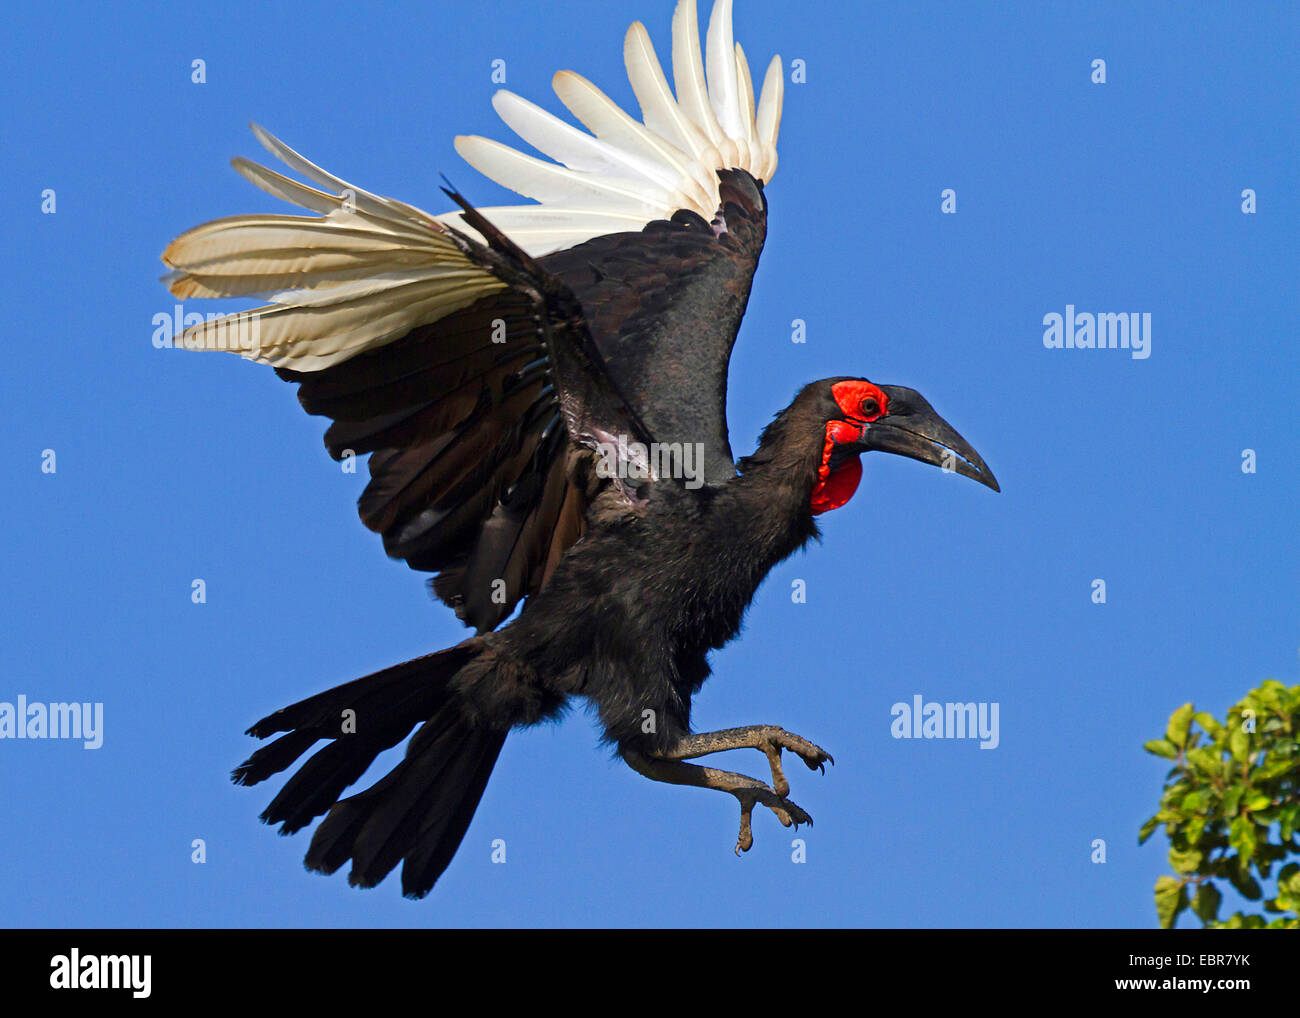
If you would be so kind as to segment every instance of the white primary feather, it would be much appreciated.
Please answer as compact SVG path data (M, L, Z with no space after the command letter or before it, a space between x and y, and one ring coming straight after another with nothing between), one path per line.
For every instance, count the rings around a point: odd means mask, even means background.
M456 138L457 151L486 176L539 203L479 209L488 220L534 257L615 232L630 232L686 208L710 220L718 210L718 170L738 168L767 183L775 172L783 90L781 57L771 59L757 105L745 52L733 38L731 0L716 0L707 32L707 82L694 0L679 0L672 21L673 94L644 25L633 23L624 40L624 60L643 118L637 122L587 79L568 71L554 76L556 94L591 135L510 92L499 91L492 101L499 115L525 142L558 162L538 159L476 135ZM232 348L253 360L302 371L319 370L391 341L507 286L468 258L447 233L447 225L476 238L458 211L435 217L408 204L363 190L325 171L255 124L252 131L266 149L315 188L245 159L232 160L234 168L263 191L317 213L318 217L255 215L214 220L176 238L162 256L172 271L163 279L178 298L265 295L271 304L188 328L176 344L186 349L232 349L227 337L233 333L247 341Z
M760 161L760 156L756 149L756 125L755 121L756 109L752 79L747 60L741 45L736 42L734 55L738 85L738 98L740 110L740 122L744 139L749 148L752 161L756 164Z
M767 70L761 92L756 119L757 142L766 159L765 164L761 167L763 180L771 180L777 166L777 142L783 107L783 68L780 56L774 56Z
M492 209L490 217L530 254L538 256L608 233L609 215L632 230L686 208L710 220L719 208L718 170L742 168L764 182L770 181L777 165L776 148L782 104L782 63L778 56L769 64L759 102L755 103L753 82L743 49L733 39L732 0L715 0L707 35L707 80L695 0L679 0L672 19L673 94L644 25L634 22L624 38L624 62L643 117L639 124L589 81L573 72L558 72L553 83L557 95L574 116L593 133L587 134L511 93L499 93L494 103L503 120L525 141L558 162L548 163L479 137L457 139L457 151L487 177L541 204ZM459 225L459 213L448 213L441 220ZM509 211L510 227L499 217Z
M255 124L254 132L265 147L292 168L330 191L315 189L247 160L235 159L234 168L268 193L323 214L318 217L267 215L237 216L208 222L174 239L161 258L173 270L163 279L176 297L265 296L272 304L190 326L175 343L183 349L228 350L263 363L305 371L321 369L398 338L507 286L464 254L439 220L407 204L367 192L319 168Z
M710 103L725 134L732 139L744 137L744 128L742 124L735 59L735 46L732 28L732 0L716 0L710 18L707 36L707 71Z
M391 221L399 225L407 221L426 226L433 220L429 214L404 203L368 192L330 174L309 161L258 125L254 123L249 125L255 136L266 149L292 169L321 185L354 196L355 206L366 212Z
M590 81L572 72L559 72L554 78L554 88L559 98L580 121L611 147L627 153L654 168L660 178L670 189L696 193L698 200L708 201L710 190L716 193L716 181L698 170L691 157L629 116Z
M672 59L674 82L678 102L685 113L715 146L722 146L724 137L708 98L698 31L698 16L694 0L679 0L672 19Z
M647 31L640 22L635 22L625 35L624 58L630 82L641 108L643 121L648 128L685 153L693 157L698 163L710 158L711 143L684 113L669 87ZM712 156L720 159L714 149Z
M499 116L512 130L535 149L573 169L585 172L615 176L641 176L667 187L675 186L675 182L663 168L613 146L578 129L532 103L506 90L495 93L492 103Z
M500 143L478 136L458 136L454 142L457 152L483 174L509 189L543 203L572 203L579 207L629 211L640 210L653 217L656 210L669 202L671 191L650 181L586 173L531 157Z
M520 247L537 255L574 246L595 237L613 233L640 231L647 221L643 212L621 212L603 209L584 209L575 207L538 204L479 208L479 212ZM446 217L453 224L460 214L452 213Z
M187 329L176 345L191 350L230 350L262 363L304 371L320 370L407 334L418 325L433 322L506 285L480 270L446 273L430 270L374 275L353 284L304 294L300 291L271 295L279 303L219 318ZM229 340L232 335L241 338L237 346Z

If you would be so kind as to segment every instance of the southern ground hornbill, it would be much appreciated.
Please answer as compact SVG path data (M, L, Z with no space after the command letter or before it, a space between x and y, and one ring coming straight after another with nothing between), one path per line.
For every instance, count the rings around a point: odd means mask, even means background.
M258 141L314 187L238 158L234 168L262 189L319 216L247 215L213 221L178 237L163 254L172 293L181 298L271 295L269 305L192 327L177 344L188 349L233 349L295 383L306 412L333 418L324 440L333 457L368 454L371 477L358 509L390 555L435 575L432 591L479 633L457 646L363 677L276 712L248 730L259 739L281 733L234 772L237 782L252 785L288 768L321 739L326 743L297 770L262 815L289 834L327 813L311 841L306 866L329 874L351 860L350 882L373 887L401 861L403 892L416 898L428 892L457 851L509 730L556 716L571 697L587 697L624 761L649 779L728 791L742 806L738 851L751 847L750 812L760 803L787 825L810 820L789 798L780 755L786 749L815 769L831 758L815 744L769 724L692 735L690 701L709 674L708 653L730 641L765 574L818 533L814 516L847 503L861 479L860 453L877 449L936 464L998 489L982 458L912 390L845 376L807 384L763 433L755 453L733 462L724 415L728 364L766 232L765 184L773 178L783 87L781 58L772 58L757 104L744 51L732 41L731 0L717 0L702 53L694 0L681 0L672 19L673 95L642 24L628 30L623 56L643 117L639 123L576 73L557 73L554 89L588 134L504 90L492 102L506 124L553 163L478 137L457 138L457 150L481 172L538 204L476 210L449 189L460 210L437 217L342 182L256 127ZM772 784L684 761L737 747L760 749L770 765ZM374 786L340 799L380 754L415 730L402 761Z

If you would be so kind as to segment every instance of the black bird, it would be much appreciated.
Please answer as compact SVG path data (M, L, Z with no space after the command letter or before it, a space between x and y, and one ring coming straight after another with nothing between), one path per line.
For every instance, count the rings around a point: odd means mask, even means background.
M255 126L263 145L317 188L237 158L235 168L264 190L319 213L318 218L257 215L216 220L180 236L163 254L177 297L272 296L270 305L188 329L178 346L239 351L295 383L306 412L333 418L324 440L333 458L369 454L370 480L358 508L389 554L434 575L432 591L478 633L458 645L341 685L270 715L248 729L258 739L280 734L233 773L250 786L286 769L323 739L262 814L289 834L323 815L306 856L307 867L330 874L351 860L350 882L373 887L401 862L404 894L424 896L449 863L470 822L508 732L555 716L573 696L593 703L608 739L632 768L655 780L724 790L740 800L739 851L749 849L752 807L767 806L784 825L811 821L788 797L782 750L820 768L830 755L805 739L768 724L693 735L691 698L709 675L708 653L732 640L759 585L772 568L818 533L814 516L847 503L861 480L860 453L877 449L940 465L999 490L983 459L913 390L846 376L812 382L767 427L754 454L734 462L724 419L727 369L764 239L782 101L782 64L773 58L757 105L744 52L732 39L730 0L715 3L702 61L694 0L680 0L673 21L674 97L641 24L626 34L625 61L643 116L639 124L578 75L561 71L554 88L591 135L502 90L493 105L520 137L565 165L534 158L481 138L457 138L457 150L487 175L540 204L477 210L449 189L460 211L436 217L334 178ZM685 761L736 747L765 753L772 784ZM340 799L378 755L414 731L402 762L368 789Z

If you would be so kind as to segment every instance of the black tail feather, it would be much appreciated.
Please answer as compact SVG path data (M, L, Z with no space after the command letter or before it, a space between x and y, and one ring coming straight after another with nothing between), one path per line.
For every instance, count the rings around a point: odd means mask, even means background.
M424 897L451 859L469 825L505 739L506 732L469 725L451 703L422 726L409 745L405 759L386 776L370 788L335 805L315 833L306 860L307 868L330 874L350 859L354 862L348 879L354 886L373 887L383 880L403 859L402 892L409 897Z
M321 738L332 740L301 765L262 814L263 821L282 824L281 833L292 834L328 811L313 839L306 858L307 868L330 874L352 858L351 884L373 887L404 859L403 893L414 898L425 895L448 865L468 827L505 739L506 731L476 726L467 720L449 689L451 677L480 652L479 640L473 640L350 682L273 713L248 730L259 738L278 732L288 733L254 753L232 776L237 783L251 785L285 769ZM360 778L379 753L400 743L418 723L420 727L408 747L405 759L386 776L361 793L339 801L342 791ZM343 711L353 711L354 727L343 728Z
M504 742L502 733L495 745L486 747L458 805L453 812L438 814L444 819L443 826L435 833L422 834L415 847L407 853L402 876L404 895L420 898L430 889L449 864L468 828Z

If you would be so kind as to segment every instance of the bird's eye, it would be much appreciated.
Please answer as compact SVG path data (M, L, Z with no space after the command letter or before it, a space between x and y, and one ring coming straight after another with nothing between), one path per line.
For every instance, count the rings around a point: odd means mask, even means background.
M864 417L869 418L876 416L880 413L880 407L878 401L873 397L868 397L861 402L860 407L862 413Z

